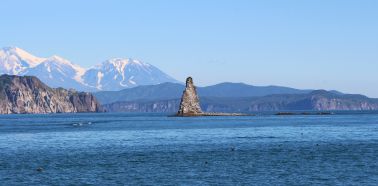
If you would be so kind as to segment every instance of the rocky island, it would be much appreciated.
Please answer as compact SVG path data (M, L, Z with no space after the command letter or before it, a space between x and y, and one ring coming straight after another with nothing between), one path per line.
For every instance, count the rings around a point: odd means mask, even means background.
M0 114L26 114L31 113L35 114L46 113L65 113L88 112L101 112L103 111L100 105L92 94L84 92L78 92L74 90L68 90L61 88L51 88L44 84L37 78L33 76L0 75Z
M237 113L213 113L203 112L201 108L197 92L193 82L193 79L189 76L186 80L186 86L184 91L183 92L182 98L180 103L179 110L176 115L179 116L185 117L194 116L245 116L245 114Z

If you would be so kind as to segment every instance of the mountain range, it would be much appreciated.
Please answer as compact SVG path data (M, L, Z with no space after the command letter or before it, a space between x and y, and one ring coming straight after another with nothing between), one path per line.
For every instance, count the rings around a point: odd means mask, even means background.
M243 112L248 113L266 111L328 111L373 110L378 110L378 99L373 99L362 95L346 94L341 94L334 92L322 90L315 90L307 93L297 94L276 94L257 97L218 97L200 96L200 101L201 107L204 112ZM180 98L176 98L174 99L137 100L121 101L105 104L102 106L109 112L161 112L174 113L178 110L180 102Z
M303 90L277 86L254 86L241 83L222 83L216 85L205 87L197 87L197 92L199 96L202 110L206 112L248 112L271 111L283 111L306 110L326 111L333 110L378 110L378 99L369 98L365 96L356 94L344 94L337 91L315 90ZM177 112L182 94L185 87L184 85L175 83L161 83L163 84L143 86L117 91L102 91L94 93L97 99L107 111L112 112Z
M17 47L5 47L0 50L0 74L17 75L21 76L25 75L38 77L41 81L53 88L60 87L82 91L119 90L126 88L136 87L142 85L150 85L168 82L179 82L152 65L138 60L117 58L107 60L88 69L83 68L59 56L54 56L47 58L43 58L37 57Z
M185 85L180 84L176 83L161 83L163 84L142 86L116 91L101 91L93 93L101 104L106 104L114 102L126 101L141 100L145 101L154 100L159 100L178 99L182 96L182 92L185 88ZM285 87L277 86L255 86L249 85L242 83L221 83L212 86L202 87L197 87L197 92L200 97L220 97L229 98L254 97L258 97L275 94L303 94L311 92L313 90L303 90Z

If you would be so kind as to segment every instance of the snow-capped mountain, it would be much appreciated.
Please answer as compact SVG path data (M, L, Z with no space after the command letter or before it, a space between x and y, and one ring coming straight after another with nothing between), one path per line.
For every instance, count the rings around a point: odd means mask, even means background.
M141 85L152 85L167 82L179 82L152 65L137 60L116 58L108 60L89 69L85 69L69 61L58 56L54 56L47 58L43 58L37 57L17 47L7 47L0 50L0 74L21 75L26 75L35 76L48 85L54 87L73 88L82 91L115 90L134 87Z
M126 59L116 58L105 61L101 64L94 67L86 71L86 72L82 77L85 84L91 87L94 87L99 90L120 90L125 88L129 88L141 85L152 85L161 83L166 82L179 82L174 79L163 72L157 68L147 63L132 59Z
M58 87L71 88L79 90L85 90L85 86L82 84L81 77L85 72L85 69L77 65L73 64L69 61L58 56L52 56L33 68L28 69L22 74L24 75L35 76L39 78L43 82L47 84L52 87Z
M6 47L0 50L0 73L3 74L17 75L21 73L26 69L34 67L46 59L36 57L25 51L19 48L15 47Z

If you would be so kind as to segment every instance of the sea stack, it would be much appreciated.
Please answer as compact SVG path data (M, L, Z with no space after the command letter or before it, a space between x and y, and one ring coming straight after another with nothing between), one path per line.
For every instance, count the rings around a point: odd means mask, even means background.
M203 112L200 106L199 98L197 94L196 88L193 83L193 79L189 76L186 80L186 87L183 93L180 105L179 110L176 115L179 116L183 117L198 116L246 116L246 114L236 113L213 113Z
M186 87L183 93L180 105L179 110L177 114L179 116L198 116L203 114L202 109L201 110L199 99L197 93L196 88L193 83L193 79L190 77L189 76L186 80Z

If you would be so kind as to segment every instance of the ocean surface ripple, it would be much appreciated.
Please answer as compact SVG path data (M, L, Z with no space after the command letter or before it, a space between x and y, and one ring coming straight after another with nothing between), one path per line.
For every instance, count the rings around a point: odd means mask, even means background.
M102 114L59 114L37 115L0 115L0 185L378 185L378 113L365 114L355 113L320 116L315 115L305 116L283 116L265 115L238 117L198 117L190 118L168 117L163 114L100 113Z

